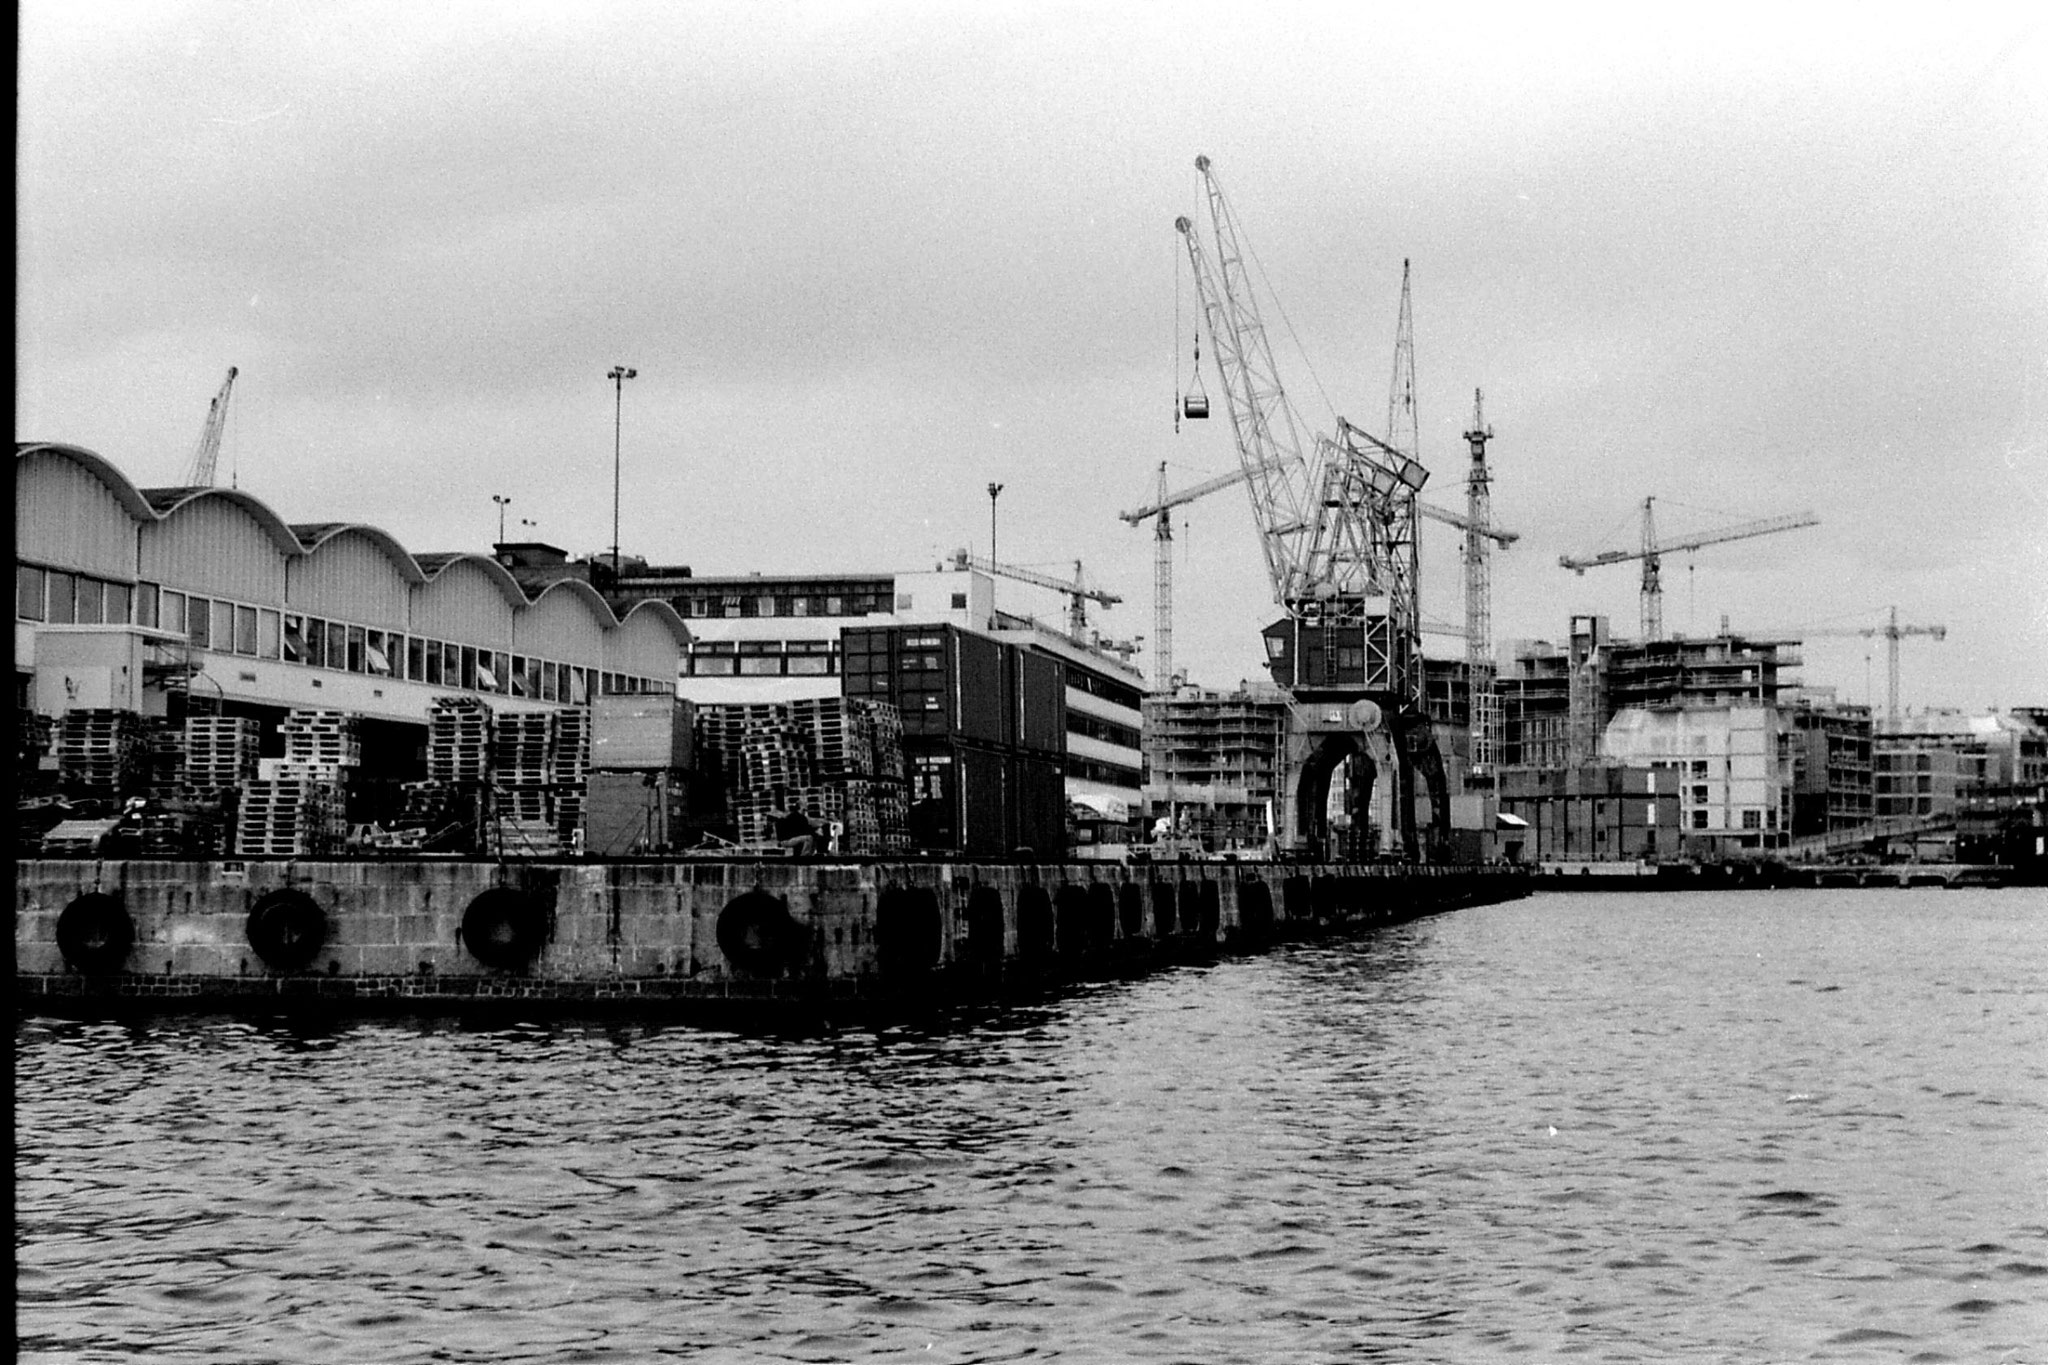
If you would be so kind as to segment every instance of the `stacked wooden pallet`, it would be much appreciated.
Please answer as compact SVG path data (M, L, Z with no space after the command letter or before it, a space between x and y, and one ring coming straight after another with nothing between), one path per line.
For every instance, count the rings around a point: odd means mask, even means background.
M587 796L591 732L591 712L581 708L555 711L551 780L556 792L556 817L559 834L565 846L573 845L580 835Z
M312 767L353 768L361 763L360 743L357 732L357 718L352 714L335 710L293 709L278 727L284 742L286 760L289 764Z
M871 708L861 701L842 698L801 700L790 704L793 722L809 741L819 776L856 777L872 774L874 766L874 724Z
M77 794L106 799L121 796L138 784L144 773L146 735L141 717L136 712L99 708L67 710L58 725L56 745L63 787Z
M251 780L242 784L236 823L236 853L247 857L301 857L325 855L340 847L347 830L339 783L309 778Z
M207 799L233 789L257 776L260 730L260 722L248 717L188 716L183 723L183 762L182 785L188 795Z
M480 699L461 696L438 697L430 704L427 761L429 781L448 784L484 784L490 779L492 712Z
M900 717L895 707L862 699L824 698L769 705L707 706L697 712L698 771L717 775L727 796L727 810L742 844L775 842L775 815L792 808L807 814L815 826L841 825L836 851L857 855L904 851L908 847Z

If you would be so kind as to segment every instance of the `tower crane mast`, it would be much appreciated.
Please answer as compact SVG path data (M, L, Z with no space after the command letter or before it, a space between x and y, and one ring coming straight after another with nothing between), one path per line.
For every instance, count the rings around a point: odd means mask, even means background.
M1663 554L1699 549L1711 545L1818 525L1820 519L1810 512L1760 519L1694 535L1659 541L1655 531L1653 510L1654 496L1644 498L1641 549L1611 550L1588 556L1560 556L1559 564L1582 575L1587 568L1641 559L1641 624L1644 641L1663 639L1662 612L1661 561Z
M1946 632L1946 625L1899 625L1897 608L1890 608L1887 624L1879 626L1856 628L1820 628L1797 631L1802 636L1855 636L1867 638L1882 636L1887 640L1887 727L1895 732L1899 723L1899 641L1904 637L1925 636L1937 641L1944 640Z
M224 431L229 399L238 370L231 366L227 371L225 379L209 405L207 416L189 462L185 482L187 487L210 487L214 485L216 467Z
M1470 766L1475 772L1490 773L1495 762L1494 741L1499 729L1491 635L1489 539L1490 529L1490 475L1486 462L1486 447L1493 434L1483 418L1482 395L1476 388L1472 426L1464 435L1470 448L1471 461L1467 483L1467 523L1464 549L1468 703L1470 734Z

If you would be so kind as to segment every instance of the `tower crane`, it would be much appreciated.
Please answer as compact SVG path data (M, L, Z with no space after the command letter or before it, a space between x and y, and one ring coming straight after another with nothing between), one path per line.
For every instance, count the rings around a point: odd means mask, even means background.
M1168 491L1165 462L1161 462L1156 496L1150 504L1118 513L1119 518L1134 527L1149 518L1156 518L1155 534L1153 658L1156 690L1170 690L1174 674L1172 649L1174 612L1173 607L1171 510L1244 481L1248 474L1240 467L1177 491ZM1473 524L1469 517L1427 502L1417 502L1421 515L1467 532L1469 541ZM1488 525L1481 533L1483 539L1504 548L1521 538L1519 533Z
M1885 625L1859 628L1824 628L1806 629L1795 632L1803 636L1854 636L1868 638L1882 636L1887 640L1888 685L1887 728L1896 732L1899 721L1899 643L1902 637L1927 636L1937 641L1945 639L1946 625L1899 625L1897 607L1892 606Z
M1368 755L1361 742L1367 729L1387 720L1397 765L1394 809L1408 856L1419 857L1413 795L1418 770L1429 782L1437 835L1447 833L1445 780L1424 707L1417 572L1419 499L1429 473L1411 454L1339 417L1331 434L1310 434L1285 392L1253 291L1239 225L1206 156L1197 158L1216 253L1213 260L1187 216L1176 220L1190 262L1275 600L1286 616L1262 632L1273 679L1299 704L1291 709L1282 841L1298 849L1321 844L1330 778L1339 765ZM1370 775L1360 783L1354 762L1351 801L1356 810L1370 794Z
M206 419L189 461L185 482L187 487L211 487L214 483L216 466L223 436L230 394L239 370L231 366L227 371L225 380L210 403Z
M1666 553L1695 550L1709 545L1819 525L1818 516L1806 512L1751 521L1700 534L1660 542L1655 533L1652 496L1644 498L1641 549L1604 551L1588 557L1560 556L1559 564L1582 575L1587 568L1638 559L1642 560L1641 601L1641 626L1645 642L1663 638L1662 617L1661 558Z
M1069 635L1077 641L1085 641L1087 629L1085 610L1087 601L1093 601L1105 607L1115 605L1123 600L1120 595L1086 586L1081 562L1076 559L1074 580L1069 581L973 555L967 550L961 549L954 552L955 567L962 570L971 568L1064 593L1069 599Z
M1472 427L1464 433L1471 459L1467 482L1467 511L1464 547L1468 713L1470 732L1470 768L1477 773L1491 773L1494 762L1494 740L1499 731L1499 708L1492 654L1490 595L1490 568L1488 538L1491 533L1490 480L1485 451L1493 433L1484 420L1482 393L1476 389Z

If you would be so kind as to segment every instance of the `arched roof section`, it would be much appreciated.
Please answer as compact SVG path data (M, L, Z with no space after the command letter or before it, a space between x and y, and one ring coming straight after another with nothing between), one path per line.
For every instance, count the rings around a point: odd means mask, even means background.
M592 616L604 627L611 628L619 624L619 619L603 596L586 581L575 578L563 578L548 584L533 596L532 601L537 605L544 599L558 593L577 599L589 609Z
M154 520L167 520L180 511L205 499L219 499L240 508L263 530L281 554L294 556L303 553L303 546L291 529L265 502L242 490L205 487L176 488L141 490L155 514Z
M373 542L407 582L417 584L427 582L427 575L413 556L389 533L369 524L342 522L296 524L290 528L306 554L310 555L342 533L357 533Z
M422 575L421 583L433 583L457 563L466 563L483 571L511 607L524 607L528 600L517 581L506 568L489 555L467 552L433 552L412 557Z
M644 615L645 621L641 628L651 625L666 630L678 646L687 645L692 638L685 621L668 601L657 599L643 599L626 612L620 620L621 625L640 624Z
M17 442L17 462L41 453L68 459L96 478L137 522L155 520L155 510L142 492L105 458L85 448L58 443L42 442Z

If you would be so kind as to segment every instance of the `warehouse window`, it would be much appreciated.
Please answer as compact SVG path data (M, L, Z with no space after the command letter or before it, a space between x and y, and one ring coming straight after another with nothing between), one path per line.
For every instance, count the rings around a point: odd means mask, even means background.
M159 624L159 586L152 583L139 583L136 588L135 605L135 620L137 625L154 628Z
M99 624L103 619L103 584L98 580L83 575L76 578L75 599L75 620L81 624Z
M226 653L233 652L235 645L235 607L233 603L214 599L209 605L211 648Z
M187 638L192 645L202 648L210 647L211 602L204 598L194 596L186 598L186 614Z
M280 614L275 611L264 609L258 611L257 646L259 656L269 660L280 658Z
M792 675L828 675L831 671L832 658L825 655L793 655L787 659L788 673Z
M47 576L47 620L52 624L70 624L75 622L75 580L73 575L59 571L50 571Z
M696 655L691 658L691 672L697 676L729 676L735 673L737 662L732 656Z
M345 623L330 621L326 623L325 666L340 672L349 668L348 629Z
M559 668L555 662L545 661L540 664L540 695L543 700L552 701L560 701Z
M235 605L233 609L233 640L235 653L252 656L258 654L257 612L254 607Z
M370 629L367 633L365 653L369 672L379 675L388 676L392 673L388 640L385 632Z
M23 619L39 621L46 619L46 607L45 596L48 575L42 569L23 564L17 564L17 616Z
M367 671L366 648L366 630L361 626L348 625L346 629L346 671L362 673Z
M130 620L132 589L127 583L106 583L103 619L108 624L127 624Z

